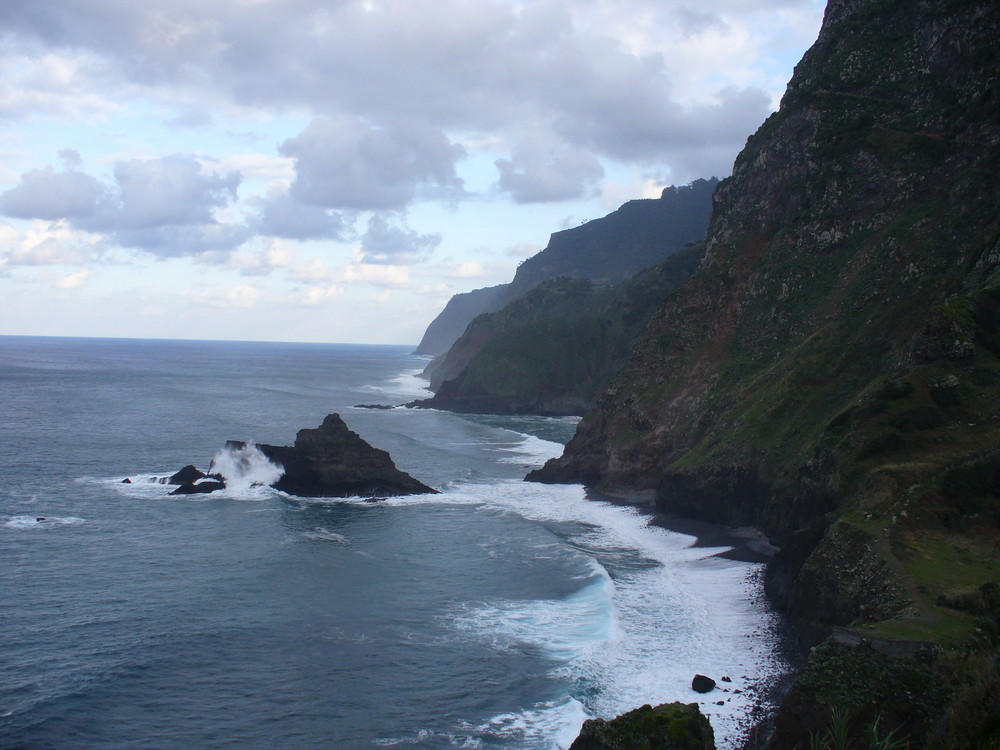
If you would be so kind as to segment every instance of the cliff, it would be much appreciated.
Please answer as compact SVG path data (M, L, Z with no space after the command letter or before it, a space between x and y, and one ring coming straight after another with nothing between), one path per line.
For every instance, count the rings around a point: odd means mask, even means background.
M476 316L496 311L517 300L542 283L561 277L590 280L602 286L613 285L661 262L690 243L702 240L711 214L712 194L719 180L696 180L689 185L665 188L660 198L629 201L609 215L551 235L548 245L541 251L520 264L511 283L456 296L431 324L423 337L426 342L430 336L433 343L421 344L416 353L437 354L432 348L444 352L459 338ZM458 375L469 361L471 350L467 343L451 356L439 356L424 370L433 390Z
M703 254L703 244L698 243L676 253L662 263L615 286L598 285L584 279L561 278L542 283L500 311L479 316L452 347L437 374L453 376L440 384L434 396L415 405L466 413L529 414L556 416L584 414L628 359L632 347L662 299L693 274Z
M444 354L465 330L468 324L480 314L497 310L505 304L508 284L496 285L454 295L443 309L428 327L414 353L435 356Z
M729 178L719 186L700 271L655 313L628 366L585 417L563 455L528 477L540 481L578 481L618 491L653 490L662 509L726 523L757 525L784 547L769 570L768 591L818 641L839 626L851 633L810 659L779 720L772 748L807 746L842 719L851 733L896 731L918 747L980 747L998 732L996 609L987 593L1000 577L1000 241L1000 58L1000 5L982 0L830 0L819 38L797 67L779 109L748 141ZM916 692L892 692L903 681Z

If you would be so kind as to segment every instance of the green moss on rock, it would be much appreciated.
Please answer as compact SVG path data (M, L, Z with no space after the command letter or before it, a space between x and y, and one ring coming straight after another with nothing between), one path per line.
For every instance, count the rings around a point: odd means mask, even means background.
M715 746L713 730L707 718L700 713L697 704L685 704L676 702L655 706L645 705L611 720L593 719L585 722L578 737L571 746L569 750L714 750Z

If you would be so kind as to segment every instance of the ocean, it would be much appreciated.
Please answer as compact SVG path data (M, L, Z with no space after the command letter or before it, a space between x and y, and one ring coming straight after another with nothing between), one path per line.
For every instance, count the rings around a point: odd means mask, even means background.
M408 347L345 345L0 337L0 748L489 748L550 750L569 746L586 717L608 718L646 703L698 702L713 724L720 748L738 748L765 681L788 670L777 647L781 626L760 592L761 565L717 558L720 549L693 547L693 538L657 527L634 508L590 499L582 487L523 483L525 473L560 452L575 427L572 419L465 416L431 410L355 408L359 404L400 404L428 394L417 375L427 362ZM357 499L303 499L245 482L210 495L174 497L157 480L192 462L204 470L228 438L290 446L300 428L317 427L331 411L410 474L443 494L394 498L373 504ZM731 678L708 696L690 690L694 673Z

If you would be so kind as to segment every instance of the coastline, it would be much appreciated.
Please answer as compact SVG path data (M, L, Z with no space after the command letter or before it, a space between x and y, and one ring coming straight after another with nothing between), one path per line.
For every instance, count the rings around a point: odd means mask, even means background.
M653 491L612 491L587 488L587 499L635 508L647 516L649 525L693 537L691 548L730 548L706 557L761 565L754 574L760 595L766 603L768 614L775 616L771 629L776 659L788 668L769 675L747 676L744 691L753 695L753 706L747 713L738 746L739 750L762 750L768 745L780 705L805 662L797 632L789 616L775 605L765 593L763 581L767 564L778 550L763 533L750 527L736 527L670 514L657 508ZM711 702L698 701L699 707L705 710L711 706Z

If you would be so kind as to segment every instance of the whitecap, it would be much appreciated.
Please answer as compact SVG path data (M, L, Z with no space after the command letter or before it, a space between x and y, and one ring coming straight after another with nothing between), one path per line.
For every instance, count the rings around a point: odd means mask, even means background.
M511 463L530 463L540 465L551 459L562 455L564 446L557 442L544 440L535 436L518 433L523 439L503 449L516 455L501 457L500 462Z
M499 651L528 646L538 649L551 659L561 665L580 659L596 648L618 637L620 633L612 601L613 584L609 574L592 558L588 563L587 584L562 599L494 601L479 605L464 605L462 610L449 618L456 627L483 639Z
M649 516L637 508L589 499L581 486L506 481L488 484L463 484L439 496L414 496L404 502L475 504L484 512L513 513L546 526L565 545L598 561L614 583L604 589L614 626L613 636L597 627L596 597L600 590L586 586L577 593L579 599L541 602L493 601L468 604L457 614L458 626L496 649L534 647L553 658L553 671L567 679L589 714L607 719L642 705L676 701L701 702L702 710L710 716L719 749L737 748L758 696L754 686L789 669L777 654L779 616L770 612L757 578L762 565L711 557L723 548L697 548L693 537L650 525ZM690 681L695 673L732 678L709 697L693 692Z
M229 443L213 457L208 474L219 474L225 479L227 495L240 495L254 487L268 487L278 481L284 475L284 469L267 458L254 443Z
M562 750L568 749L578 735L584 721L590 717L582 702L570 696L566 696L562 700L538 703L518 713L506 713L495 716L485 723L475 728L476 733L506 739L518 744L533 743L551 743Z
M349 544L349 540L344 536L321 527L317 527L309 531L299 533L301 538L313 541L328 541L340 544Z
M73 526L85 523L85 519L77 517L29 516L8 516L6 521L3 525L4 528L17 529L36 529L55 528L61 526Z

